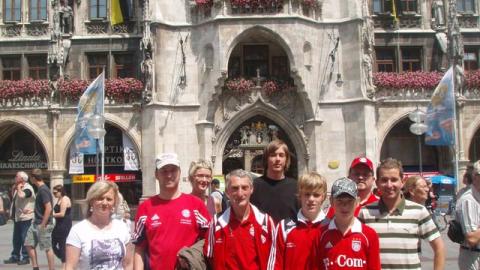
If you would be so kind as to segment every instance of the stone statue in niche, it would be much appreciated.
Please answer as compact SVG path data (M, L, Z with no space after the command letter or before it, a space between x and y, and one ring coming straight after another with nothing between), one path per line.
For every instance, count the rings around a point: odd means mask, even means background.
M61 32L64 34L71 34L73 31L73 10L71 6L65 1L67 0L60 0L59 15L60 20L59 20Z

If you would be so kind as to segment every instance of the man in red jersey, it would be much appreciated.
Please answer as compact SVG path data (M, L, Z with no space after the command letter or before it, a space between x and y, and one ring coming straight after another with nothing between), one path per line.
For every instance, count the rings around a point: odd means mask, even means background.
M210 228L208 237L205 242L204 249L204 253L213 269L246 270L253 270L266 269L273 236L274 225L273 221L269 215L263 213L250 203L250 198L253 192L253 182L251 177L248 172L240 169L230 172L226 177L226 188L227 194L230 199L230 207L218 218L215 216Z
M331 194L331 203L336 209L334 218L327 224L321 227L319 235L314 244L311 262L312 269L333 270L345 269L372 270L380 270L379 239L377 234L373 229L362 223L354 216L354 211L358 205L357 190L357 184L353 181L347 178L342 178L335 181L332 187Z
M135 230L132 237L135 245L134 264L134 270L143 270L146 265L153 270L174 270L177 258L177 254L181 248L192 246L199 238L204 238L207 232L210 218L204 203L198 198L192 195L181 193L179 189L180 170L179 161L176 154L172 153L163 153L156 160L156 168L155 175L160 187L160 193L150 198L139 205L135 221Z
M327 184L325 178L316 172L310 172L301 176L298 181L299 198L301 203L301 208L297 215L296 219L289 218L281 220L276 229L276 236L272 245L267 269L271 270L296 269L307 269L309 265L309 258L313 243L318 234L318 230L325 217L321 207L326 197Z
M357 217L360 211L361 207L377 201L380 199L373 192L373 186L375 181L374 172L374 168L373 164L371 160L365 157L356 157L352 162L349 170L349 174L348 178L353 180L357 185L358 196L360 201L354 213L355 217ZM330 207L327 213L327 218L332 219L335 213L335 207Z

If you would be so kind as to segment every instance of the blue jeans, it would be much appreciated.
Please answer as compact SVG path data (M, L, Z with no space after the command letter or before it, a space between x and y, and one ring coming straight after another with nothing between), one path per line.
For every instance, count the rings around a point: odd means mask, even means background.
M32 220L28 220L26 221L22 221L14 222L13 235L13 239L12 241L13 245L13 249L11 253L11 258L18 259L18 260L22 259L26 259L29 258L27 251L24 245L25 237L26 239L27 232L31 224Z

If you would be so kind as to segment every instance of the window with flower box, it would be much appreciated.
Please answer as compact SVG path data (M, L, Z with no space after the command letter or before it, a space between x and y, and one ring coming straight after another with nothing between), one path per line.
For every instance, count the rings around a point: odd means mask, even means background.
M395 52L394 48L376 48L375 52L376 54L376 60L377 72L395 72L396 70L395 57Z
M47 0L30 0L29 7L29 15L30 21L46 21L47 19Z
M457 0L456 3L457 8L457 12L464 13L469 13L473 14L475 13L474 4L474 0Z
M47 55L29 55L28 57L27 55L28 69L28 77L34 79L47 79Z
M478 69L478 62L479 52L480 48L465 47L464 50L464 69L469 71Z
M21 78L21 56L17 55L18 56L3 56L1 57L2 77L3 80L20 80Z
M245 77L257 77L257 70L259 68L260 76L265 77L269 77L269 50L268 45L244 45L244 59L243 63L244 67L243 69Z
M107 0L90 0L89 12L90 12L89 16L91 20L97 20L106 19L107 7Z
M4 0L4 22L20 22L21 20L21 0Z
M411 72L415 71L419 71L422 69L421 64L421 48L413 47L411 48L401 48L401 58L402 72L411 71Z
M108 53L89 53L91 54L87 54L88 68L88 79L95 79L105 68L105 77L109 78L108 77Z
M135 74L135 62L134 60L135 58L133 54L121 53L123 54L114 54L114 66L115 64L114 71L114 77L119 78L136 77Z

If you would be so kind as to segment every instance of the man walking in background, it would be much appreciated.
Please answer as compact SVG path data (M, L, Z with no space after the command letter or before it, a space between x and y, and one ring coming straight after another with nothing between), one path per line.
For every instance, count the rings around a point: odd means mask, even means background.
M18 171L15 177L15 183L13 189L13 198L10 211L14 223L12 244L13 242L13 249L10 258L4 261L5 264L15 264L24 265L29 263L29 256L24 244L28 229L30 228L32 220L34 216L34 212L35 196L33 187L28 182L28 175L23 171Z
M48 262L49 269L54 270L54 254L51 246L52 244L51 234L54 226L52 222L53 202L53 196L48 187L44 182L42 176L42 171L39 169L34 169L31 174L31 181L38 189L35 201L34 218L33 225L29 228L25 242L25 245L28 251L32 264L33 270L39 270L37 258L36 246L39 245L41 250L45 250Z

